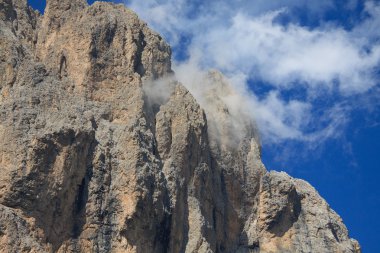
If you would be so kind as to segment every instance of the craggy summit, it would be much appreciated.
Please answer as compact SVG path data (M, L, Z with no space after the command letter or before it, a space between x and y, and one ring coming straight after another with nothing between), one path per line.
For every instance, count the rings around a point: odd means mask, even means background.
M305 252L326 253L335 252L354 253L360 252L359 244L348 236L347 230L339 217L308 183L277 172L267 172L260 159L260 146L253 122L244 122L244 134L236 138L233 118L221 97L223 92L228 92L228 85L220 73L211 71L205 79L216 85L223 85L223 89L211 88L206 96L208 107L203 109L189 91L176 81L171 66L171 51L169 45L134 14L122 5L100 2L89 6L85 0L47 0L46 14L42 15L27 6L27 0L0 0L0 252L174 252L262 252ZM145 84L158 85L163 82L154 81L171 76L171 90L166 99L158 101L150 98Z

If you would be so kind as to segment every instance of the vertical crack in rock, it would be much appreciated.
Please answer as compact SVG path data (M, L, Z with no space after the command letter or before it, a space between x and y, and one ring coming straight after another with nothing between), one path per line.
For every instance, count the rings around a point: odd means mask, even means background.
M134 62L134 68L133 66L134 72L135 72L139 74L140 76L144 76L145 72L145 69L143 63L143 59L142 61L143 54L146 44L145 40L145 36L142 31L139 31L138 36L138 40L134 39L134 42L137 48L136 52L136 56ZM153 78L157 78L156 76Z
M63 53L60 59L59 72L59 78L62 79L62 77L67 75L66 71L67 65L66 61L66 57Z

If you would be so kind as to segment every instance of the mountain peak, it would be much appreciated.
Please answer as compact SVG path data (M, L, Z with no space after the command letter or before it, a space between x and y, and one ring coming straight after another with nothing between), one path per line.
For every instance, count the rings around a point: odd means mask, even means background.
M266 171L261 159L261 150L256 126L237 99L226 78L218 71L210 71L201 82L207 89L187 88L178 82L171 68L171 49L161 36L154 32L131 11L122 6L101 2L88 6L86 1L68 1L48 0L45 15L41 16L26 8L16 8L21 1L1 1L0 42L0 102L0 248L2 252L345 252L360 252L359 244L349 237L347 230L339 217L309 184L283 173Z

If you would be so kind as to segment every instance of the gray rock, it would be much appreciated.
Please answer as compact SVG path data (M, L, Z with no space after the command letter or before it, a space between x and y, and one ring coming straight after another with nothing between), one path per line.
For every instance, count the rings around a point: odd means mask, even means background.
M231 90L221 74L212 70L207 78L210 87L204 101L197 102L189 91L175 80L171 67L171 53L169 45L125 6L101 2L88 6L85 0L48 0L44 16L28 7L26 0L0 0L0 242L0 252L360 252L359 244L348 236L347 230L339 217L308 183L294 179L283 173L267 172L261 161L261 149L255 124L233 114L223 99ZM165 98L152 102L149 85L162 85L166 77L169 88Z

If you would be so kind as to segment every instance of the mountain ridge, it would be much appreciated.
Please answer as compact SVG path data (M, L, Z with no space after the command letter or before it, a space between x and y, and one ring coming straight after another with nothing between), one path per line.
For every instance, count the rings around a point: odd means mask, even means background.
M359 243L348 237L348 231L339 217L307 182L292 178L284 172L267 172L261 161L261 150L255 123L240 118L239 123L223 97L228 88L228 83L219 72L212 71L203 80L210 87L200 104L184 86L176 81L171 66L171 49L161 36L153 31L132 12L122 5L100 2L88 6L85 0L48 0L44 16L29 8L26 0L0 0L0 70L1 74L0 85L0 247L1 252L340 252L360 252ZM153 91L158 84L164 86L165 97L157 100Z

